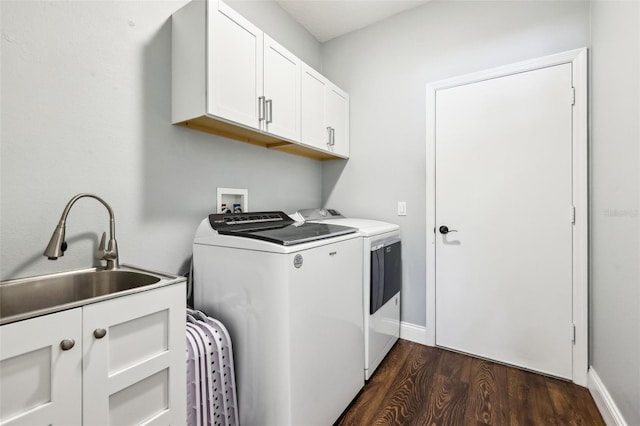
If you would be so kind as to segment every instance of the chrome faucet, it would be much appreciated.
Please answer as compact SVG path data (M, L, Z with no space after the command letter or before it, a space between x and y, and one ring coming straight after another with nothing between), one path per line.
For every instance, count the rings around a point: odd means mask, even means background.
M103 233L99 246L95 254L97 260L106 260L106 270L119 269L119 262L117 248L117 243L115 239L115 222L113 210L104 200L94 194L83 193L75 196L69 201L64 209L60 220L54 231L50 241L44 253L50 260L55 260L59 257L63 256L67 246L65 239L65 230L67 217L70 210L74 203L79 199L85 197L94 198L104 205L108 211L110 219L110 236L106 250L105 247L106 232Z

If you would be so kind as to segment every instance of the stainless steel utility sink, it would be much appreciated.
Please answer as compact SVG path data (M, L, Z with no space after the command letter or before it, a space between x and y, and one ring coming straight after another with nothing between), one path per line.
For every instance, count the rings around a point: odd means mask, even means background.
M131 267L124 267L116 270L89 269L11 280L0 283L0 324L6 323L83 305L148 289L174 283L183 279L178 277L150 272Z

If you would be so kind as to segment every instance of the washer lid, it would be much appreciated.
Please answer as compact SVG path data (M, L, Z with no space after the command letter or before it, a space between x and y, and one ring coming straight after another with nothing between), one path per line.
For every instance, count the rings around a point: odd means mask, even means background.
M277 228L240 231L236 230L223 230L218 232L223 235L231 235L262 240L271 242L287 246L324 239L346 234L355 233L357 229L339 225L319 223L305 223L301 224L292 224Z
M287 246L353 233L358 230L346 226L324 223L303 223L295 222L283 212L256 212L258 213L215 214L209 215L209 221L211 225L219 234L263 240Z

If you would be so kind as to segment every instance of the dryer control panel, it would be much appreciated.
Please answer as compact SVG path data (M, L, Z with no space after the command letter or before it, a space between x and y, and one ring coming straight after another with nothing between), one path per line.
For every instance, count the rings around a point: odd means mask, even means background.
M317 221L325 219L345 218L341 213L334 209L314 208L316 209L301 209L296 212L306 221Z

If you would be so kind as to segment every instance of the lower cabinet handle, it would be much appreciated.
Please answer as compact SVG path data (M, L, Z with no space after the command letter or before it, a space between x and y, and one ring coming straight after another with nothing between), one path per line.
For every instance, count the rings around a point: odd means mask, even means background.
M99 328L94 330L93 334L96 339L102 339L107 333L106 329Z
M61 349L65 351L69 350L73 348L75 344L75 340L73 339L65 339L61 341L60 345Z

